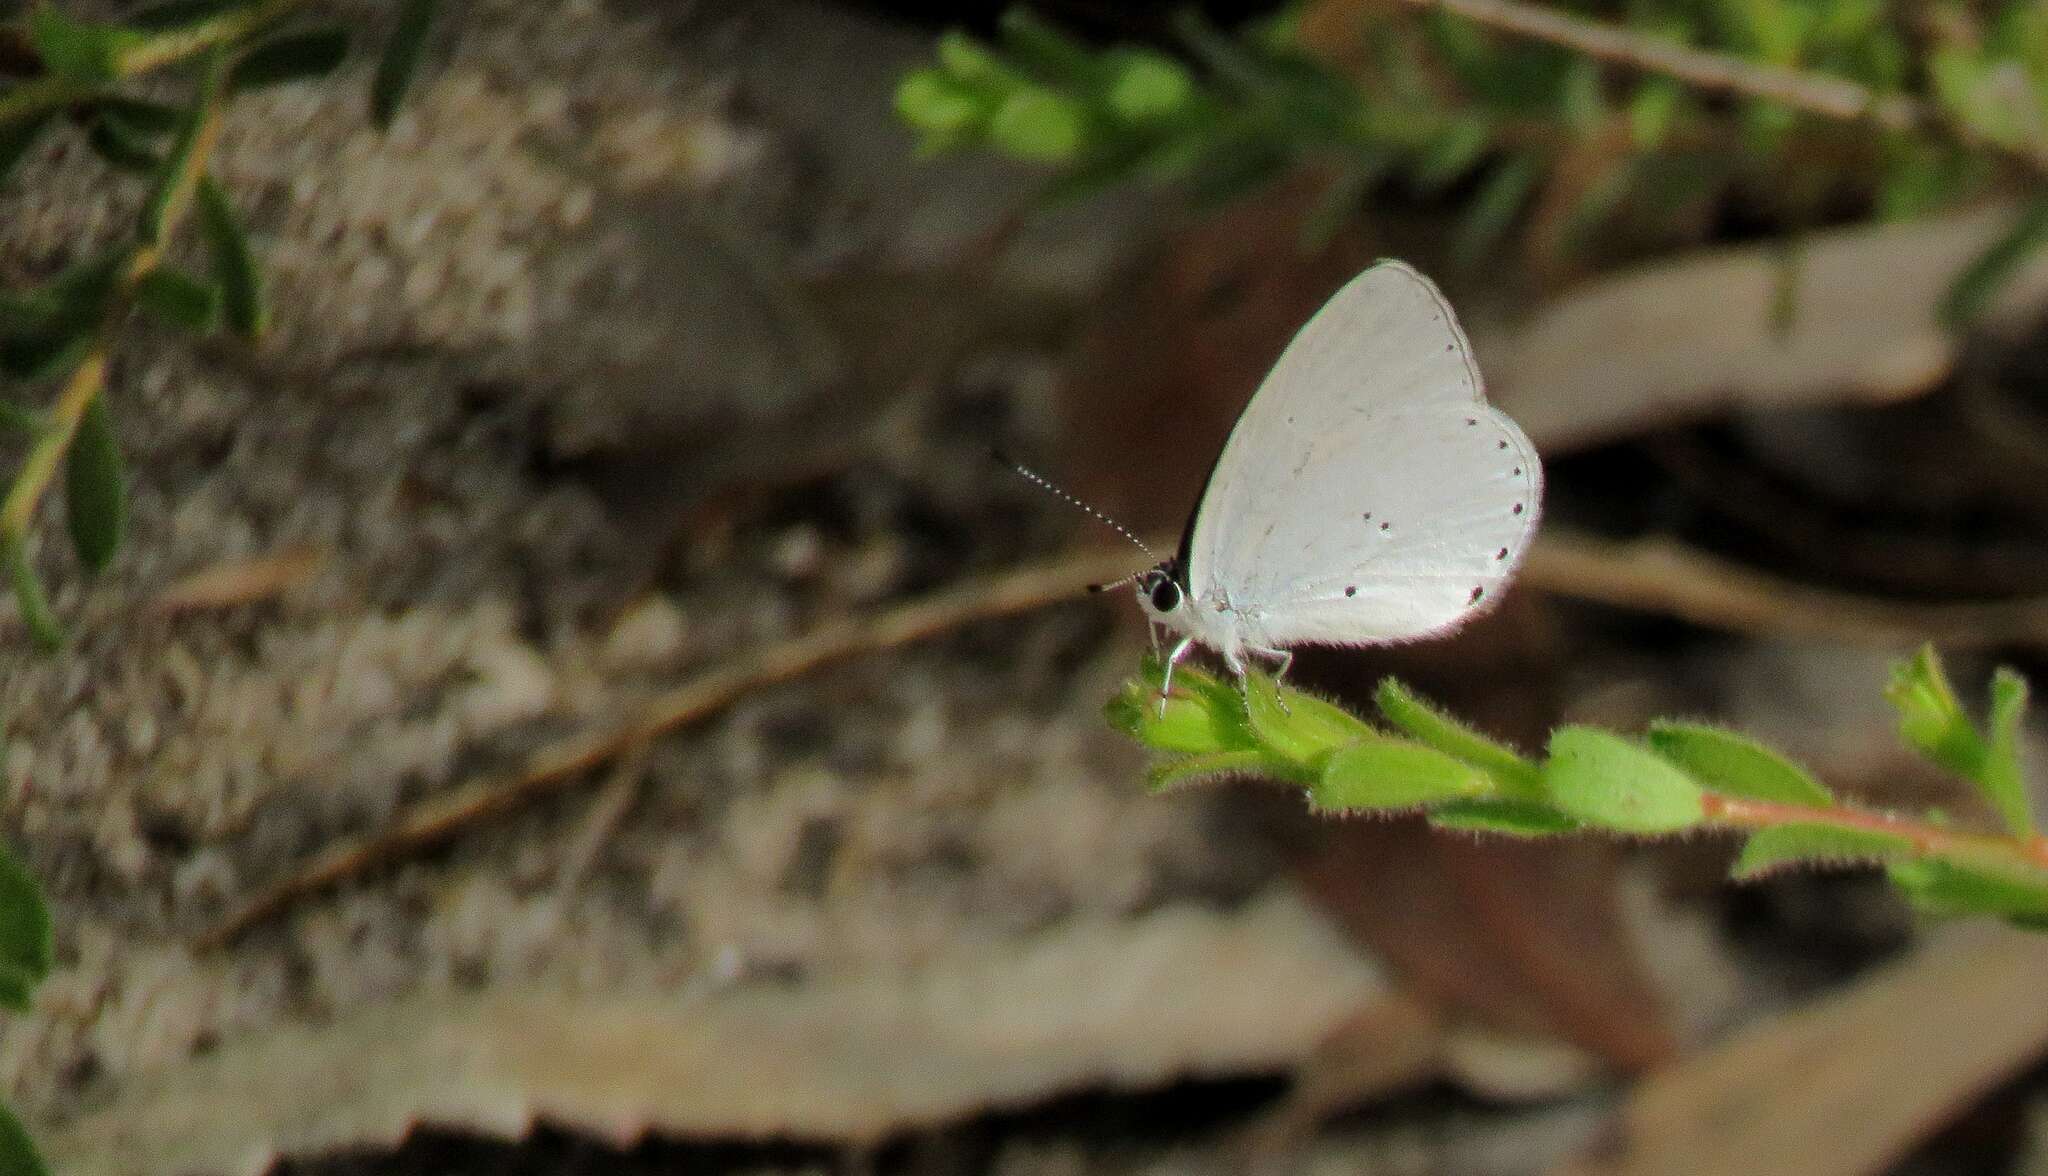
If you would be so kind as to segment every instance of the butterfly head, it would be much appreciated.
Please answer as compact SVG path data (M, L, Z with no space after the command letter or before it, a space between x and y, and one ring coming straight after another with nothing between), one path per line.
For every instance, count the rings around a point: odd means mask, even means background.
M1180 573L1177 559L1168 559L1156 567L1138 576L1134 584L1141 607L1150 621L1163 624L1173 624L1172 618L1184 607L1186 592L1180 581Z

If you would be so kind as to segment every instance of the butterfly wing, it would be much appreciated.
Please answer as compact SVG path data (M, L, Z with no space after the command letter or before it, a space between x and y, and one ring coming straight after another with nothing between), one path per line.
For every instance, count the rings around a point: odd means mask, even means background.
M1533 447L1513 422L1485 403L1467 342L1435 285L1402 263L1382 261L1356 278L1304 327L1242 415L1220 456L1187 538L1185 567L1193 597L1204 605L1227 602L1256 636L1273 645L1399 641L1440 632L1490 605L1526 551L1540 506L1541 468Z

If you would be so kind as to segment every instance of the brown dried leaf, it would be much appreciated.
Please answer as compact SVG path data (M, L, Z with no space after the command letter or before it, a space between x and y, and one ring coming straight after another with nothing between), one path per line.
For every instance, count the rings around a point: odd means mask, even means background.
M1559 1176L1853 1176L1882 1171L1989 1088L2048 1052L2048 1003L2039 998L2048 974L2048 937L1980 923L1952 928L1932 938L1911 957L1838 995L1756 1027L1736 1039L1644 1082L1630 1098L1604 1148L1557 1168Z
M79 1176L264 1172L277 1157L394 1143L423 1123L517 1138L540 1120L626 1144L649 1132L691 1137L875 1142L895 1133L1093 1086L1144 1087L1188 1076L1271 1072L1292 1067L1349 1016L1384 993L1382 982L1333 930L1284 893L1229 914L1174 908L1124 922L1071 922L1021 946L970 946L915 973L886 968L795 984L764 983L721 990L601 995L506 989L477 997L421 996L321 1025L296 1025L235 1042L153 1081L134 1082L93 1113L37 1131L56 1170Z

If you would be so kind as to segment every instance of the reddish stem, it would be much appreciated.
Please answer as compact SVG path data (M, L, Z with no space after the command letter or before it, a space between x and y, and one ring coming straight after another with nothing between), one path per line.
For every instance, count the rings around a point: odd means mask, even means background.
M1990 859L2040 872L2048 872L2048 838L1961 831L1894 814L1845 806L1815 807L1758 800L1708 793L1703 796L1703 809L1708 822L1733 828L1760 829L1791 824L1814 824L1889 835L1907 841L1917 854L1980 860Z

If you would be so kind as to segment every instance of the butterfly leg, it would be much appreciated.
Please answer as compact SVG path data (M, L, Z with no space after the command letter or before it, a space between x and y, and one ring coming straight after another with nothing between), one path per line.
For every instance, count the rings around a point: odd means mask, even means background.
M1190 636L1180 640L1166 657L1159 696L1158 715L1163 719L1171 687L1173 672L1178 662L1184 658L1194 644L1194 638Z

